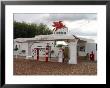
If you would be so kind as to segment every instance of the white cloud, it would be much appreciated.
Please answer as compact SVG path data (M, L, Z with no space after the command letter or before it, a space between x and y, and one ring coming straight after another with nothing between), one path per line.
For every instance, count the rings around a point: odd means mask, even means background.
M69 30L69 32L76 35L86 36L90 35L88 36L96 36L97 34L97 20L87 21L89 20L79 20L77 21L73 22L75 21L71 22L67 21L65 23L67 26Z
M71 21L84 20L84 19L87 20L96 20L96 14L94 13L81 13L83 14L79 13L74 13L66 14L68 13L63 14L59 13L61 14L50 14L50 16L48 20L52 21L55 20L53 21L60 20L64 20Z

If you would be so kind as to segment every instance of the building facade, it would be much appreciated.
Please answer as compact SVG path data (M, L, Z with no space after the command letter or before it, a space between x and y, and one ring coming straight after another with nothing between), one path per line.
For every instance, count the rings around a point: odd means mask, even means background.
M46 47L48 42L49 46L49 50L48 57L51 58L58 58L59 56L59 51L61 48L62 47L58 47L58 44L57 46L56 41L39 41L29 42L31 43L27 42L20 42L21 40L25 40L24 41L28 39L29 38L16 38L18 39L14 39L14 55L25 56L25 57L27 56L34 57L36 54L35 50L33 49L38 48L39 50L39 57L45 57L46 53ZM62 48L65 49L65 47L70 49L69 50L67 57L68 55L68 58L73 56L70 55L72 55L76 57L79 56L86 56L86 55L91 53L93 51L95 55L95 60L97 60L97 44L93 42L88 42L88 40L77 37L73 35L75 37L78 39L78 42L75 43L71 42L70 43L66 42L67 44L68 45L64 45ZM53 34L49 36L65 36L69 35L68 32L68 28L64 25L60 24L63 26L58 27L57 28L54 23L54 28L55 27L56 27L56 28L53 29ZM32 39L35 39L39 37L40 36L36 36ZM70 62L73 62L74 61L73 60L70 60ZM75 53L77 52L77 56L74 55L76 55ZM75 64L76 59L74 59L75 61L74 60ZM78 48L75 48L74 47L75 46ZM69 48L71 47L72 47L74 48L72 48ZM44 35L47 36L49 35ZM69 47L67 46L71 46Z

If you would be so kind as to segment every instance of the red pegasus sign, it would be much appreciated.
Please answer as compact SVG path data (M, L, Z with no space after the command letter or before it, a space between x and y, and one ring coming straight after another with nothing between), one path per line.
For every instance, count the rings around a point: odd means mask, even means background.
M63 21L59 21L57 22L53 22L54 25L51 26L56 27L54 29L55 31L59 29L64 28L66 26L61 22Z

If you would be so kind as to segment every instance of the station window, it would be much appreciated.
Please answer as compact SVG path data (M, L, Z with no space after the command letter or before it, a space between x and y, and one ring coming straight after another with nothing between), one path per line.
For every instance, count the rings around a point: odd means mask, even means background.
M85 51L85 46L80 46L80 51Z
M36 46L39 47L43 47L41 46Z
M63 34L63 32L60 33Z
M63 33L66 34L66 32Z

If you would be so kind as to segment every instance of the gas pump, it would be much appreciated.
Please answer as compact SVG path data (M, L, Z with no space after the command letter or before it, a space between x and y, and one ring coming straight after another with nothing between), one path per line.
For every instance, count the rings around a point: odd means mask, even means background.
M45 60L47 62L48 62L49 52L49 43L47 43L46 48Z
M90 60L93 61L95 60L94 56L95 56L93 52L93 50L90 55Z
M35 52L35 58L38 62L39 60L39 48L34 48Z

